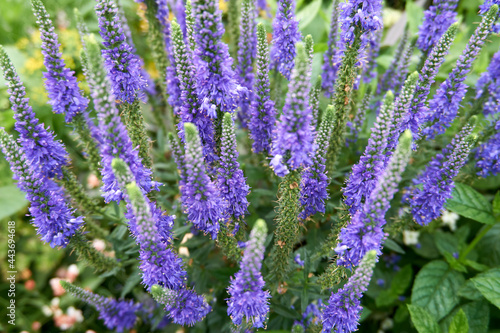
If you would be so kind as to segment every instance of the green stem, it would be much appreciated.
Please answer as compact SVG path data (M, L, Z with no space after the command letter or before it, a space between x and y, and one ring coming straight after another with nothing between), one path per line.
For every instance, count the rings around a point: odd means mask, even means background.
M488 232L494 225L494 224L486 226L483 230L481 230L476 236L473 240L461 254L460 253L459 260L462 264L463 263L467 256L475 247L479 242Z

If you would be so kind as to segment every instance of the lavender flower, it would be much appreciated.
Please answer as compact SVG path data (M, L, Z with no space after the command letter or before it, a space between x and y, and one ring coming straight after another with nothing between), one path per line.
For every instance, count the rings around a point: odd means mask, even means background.
M247 198L250 189L247 183L239 164L237 160L238 155L234 123L231 114L225 113L223 121L223 127L221 141L221 149L217 180L217 187L221 196L227 203L227 214L237 220L248 214L247 206L249 205Z
M168 246L172 239L171 230L173 226L173 217L163 215L161 210L152 202L146 197L135 183L129 168L123 160L115 158L112 163L113 171L121 187L127 194L127 216L130 228L140 247L140 268L142 271L142 281L149 291L153 285L159 285L164 286L170 289L180 289L184 287L186 277L186 273L183 268L182 259L175 254Z
M410 129L414 136L414 140L420 136L420 126L424 120L424 116L421 110L425 106L425 102L430 92L430 89L435 80L435 78L444 59L449 50L458 29L458 23L452 24L441 38L436 46L432 50L423 67L419 74L420 74L419 78L411 106L410 105L409 115L402 127L402 129Z
M216 0L196 0L192 2L193 6L193 15L195 19L194 36L196 47L194 54L194 63L196 67L197 92L201 103L201 107L205 115L215 119L217 110L224 112L234 112L238 106L240 100L243 96L245 89L238 84L235 73L232 68L232 60L229 55L227 45L220 40L225 31L221 20L221 13L218 7Z
M263 290L265 283L260 271L264 257L265 248L264 244L267 234L267 226L265 220L259 219L255 224L250 235L250 238L246 245L243 257L240 265L240 269L231 280L228 290L230 297L227 301L228 305L228 314L235 325L241 325L245 317L247 323L251 322L253 327L258 328L263 328L269 311L269 299L271 296L269 292Z
M437 135L442 134L449 127L456 116L462 100L465 96L468 86L464 82L467 75L471 69L473 62L478 55L491 31L491 27L495 20L498 9L498 5L493 5L470 39L462 54L457 61L456 66L450 74L447 80L443 82L430 102L428 108L423 108L420 112L426 116L426 121L430 123L428 127L424 128L423 133L428 139L432 139Z
M142 308L140 304L134 304L133 301L119 300L104 297L78 287L66 281L61 280L61 284L63 288L78 298L96 308L99 313L99 319L103 320L106 327L111 330L115 330L118 332L123 332L132 329L137 319L137 314Z
M361 208L364 202L368 198L375 187L379 176L384 170L386 158L385 154L387 145L392 129L392 120L394 116L394 95L389 91L386 95L379 115L374 125L364 153L359 162L353 166L352 171L343 190L345 204L349 207L349 211L353 215Z
M377 31L382 28L382 21L380 17L382 5L380 0L350 0L345 3L341 3L339 7L341 11L340 16L341 26L340 43L344 46L351 45L354 40L355 35L354 32L355 26L360 27L365 33ZM369 39L365 38L363 45L366 45Z
M483 104L482 102L483 112L486 117L495 115L500 112L500 51L497 51L493 57L487 69L481 76L477 82L476 87L476 100L480 100L484 97L486 99Z
M250 110L252 101L254 97L252 90L254 83L253 64L256 57L257 49L257 31L255 19L256 13L254 0L243 0L241 6L240 36L238 46L238 62L236 70L239 78L240 85L249 91L248 98L241 99L240 104L240 109L239 118L244 128L247 127L251 117Z
M200 111L201 107L196 90L195 73L195 69L192 63L191 51L186 48L180 27L176 22L172 22L171 27L172 49L174 53L176 68L180 82L181 95L180 106L180 114L181 120L178 125L179 136L184 142L184 124L189 122L195 124L198 130L203 147L203 154L207 163L211 163L217 159L215 152L214 130L212 122L206 114Z
M327 191L328 179L325 169L326 155L332 130L335 113L333 106L330 105L325 112L317 134L315 140L315 145L316 149L314 153L311 166L303 170L302 175L302 179L300 193L300 201L303 209L299 216L304 219L318 212L325 213L325 202L329 196Z
M185 5L184 0L176 0L175 3L175 15L178 22L185 37L187 34L187 24L188 26L187 19L186 10L188 3L190 7L190 2L191 1L187 0Z
M289 80L294 64L294 59L296 55L296 49L295 44L301 39L301 34L298 28L298 22L295 18L295 0L279 0L277 12L273 22L273 43L270 56L273 68L275 68L284 76Z
M32 222L37 229L37 233L41 236L42 241L49 243L51 247L61 246L66 247L70 239L83 224L83 218L80 216L74 217L75 210L70 208L66 201L64 190L58 184L51 180L46 178L40 171L31 168L24 152L24 148L19 147L13 138L5 132L4 128L0 128L0 147L8 162L13 173L19 189L26 193L26 198L31 204L29 210L32 217Z
M192 290L187 289L175 290L166 289L158 285L152 287L151 292L156 301L165 305L165 310L174 323L184 325L193 326L196 322L200 321L211 311L211 307L207 303L204 297L198 295Z
M380 253L381 246L384 234L382 229L386 222L385 215L390 206L390 202L398 190L398 185L401 180L401 176L409 160L411 153L411 133L407 129L401 137L398 145L386 168L378 178L376 185L364 204L353 216L350 223L340 231L339 242L335 250L339 257L336 264L351 268L357 266L362 258L370 251L374 250Z
M54 138L53 134L45 129L36 117L30 105L28 104L29 100L26 96L25 88L9 58L2 46L0 46L0 67L2 68L4 78L8 86L9 99L12 104L12 109L14 112L14 118L16 121L14 127L20 135L19 140L20 144L23 149L28 164L33 171L39 173L47 178L58 177L62 177L62 167L68 164L68 155L62 143Z
M425 53L430 52L434 47L450 25L455 21L456 17L455 10L459 0L436 0L424 13L424 20L419 30L417 44L418 48L422 50Z
M490 9L494 5L500 6L500 1L498 0L485 0L483 4L479 6L480 11L478 12L483 15L487 14ZM493 25L491 29L491 32L495 33L499 33L500 31L500 22L498 22L500 13L497 13L497 15L495 21L498 21Z
M88 60L88 64L87 79L99 121L99 128L102 139L101 147L103 184L102 191L106 202L122 200L123 194L118 184L111 165L113 158L117 157L123 159L130 168L136 182L144 191L149 192L153 190L157 190L160 184L152 180L151 170L147 169L142 163L137 150L133 148L132 143L125 127L121 120L120 115L114 100L114 96L111 92L109 80L104 73L99 47L93 35L86 37L86 52Z
M474 143L475 139L471 134L473 127L466 125L454 138L450 144L434 157L423 172L418 178L413 180L413 185L402 199L410 204L413 217L416 222L422 225L426 225L436 218L440 217L443 211L446 200L450 198L454 187L454 183L453 179L457 176L461 168L466 163L470 151ZM474 123L473 117L470 122Z
M367 288L372 276L374 267L378 259L376 251L373 250L366 253L355 272L349 279L347 283L339 290L335 293L332 293L327 305L323 312L322 318L323 328L323 332L330 332L332 331L346 333L356 331L359 324L360 315L362 308L360 305L360 300Z
M248 125L250 133L250 137L253 141L252 148L255 153L265 151L268 155L271 151L271 136L275 127L276 117L276 111L274 103L270 97L269 66L269 53L265 28L261 22L257 26L257 68L256 79L254 85L254 99L252 100L250 113L251 115Z
M338 61L337 54L338 50L337 45L339 36L339 14L340 10L339 5L339 0L335 0L333 3L330 26L330 31L328 37L328 46L327 50L324 54L324 61L322 67L322 88L327 91L327 95L329 96L333 90L335 80L340 63Z
M213 239L215 239L219 230L219 221L223 221L227 218L224 213L227 208L226 202L222 201L212 182L206 173L204 163L202 157L201 144L197 129L192 123L185 123L185 129L186 149L184 161L186 168L187 181L185 187L186 199L183 203L186 209L187 215L187 220L193 223L197 229L206 233L210 233Z
M383 28L378 30L370 33L369 43L369 47L364 49L365 57L362 56L362 79L364 83L368 83L373 80L377 78L377 70L376 72L377 65L376 60L378 56L380 49L380 45L383 33Z
M320 97L322 84L322 80L320 75L318 75L318 76L315 83L311 88L309 95L309 102L311 109L312 117L311 126L315 129L317 128L320 121L321 114L320 105Z
M314 147L311 126L312 116L309 104L310 78L310 66L303 43L297 43L297 54L295 67L293 70L284 107L277 128L277 133L273 140L272 154L273 158L270 164L278 176L283 177L291 170L295 170L301 167L306 167L310 166L312 162L311 157Z
M389 66L382 77L382 78L377 86L377 96L383 92L391 90L391 91L395 91L397 83L395 79L397 78L400 71L405 54L407 54L407 50L412 48L408 42L408 31L406 28L394 53L394 56Z
M189 0L186 3L185 11L186 19L186 28L185 33L183 30L183 34L186 41L189 47L192 51L194 51L196 47L196 43L194 37L194 29L195 21L192 15L192 10L191 1ZM182 1L184 0L180 0L178 1ZM181 24L181 28L182 30L182 26Z
M98 2L95 8L98 18L100 32L105 48L101 51L105 60L104 64L111 82L112 91L118 100L132 103L137 97L142 98L144 89L146 82L141 74L140 62L136 55L134 55L132 47L128 43L122 27L121 26L117 7L113 0L97 0Z
M67 68L59 50L60 46L57 35L54 31L54 27L50 18L43 4L40 0L32 0L32 5L40 30L42 42L42 53L44 57L44 62L47 72L44 72L45 81L45 85L48 92L49 101L55 113L64 113L66 122L71 122L74 116L79 113L84 112L88 104L88 100L83 95L83 93L79 87L73 71Z
M478 175L482 177L486 177L490 175L497 175L500 171L500 119L494 126L496 133L491 136L488 141L480 145L476 151L476 159L477 161L476 166L478 170Z

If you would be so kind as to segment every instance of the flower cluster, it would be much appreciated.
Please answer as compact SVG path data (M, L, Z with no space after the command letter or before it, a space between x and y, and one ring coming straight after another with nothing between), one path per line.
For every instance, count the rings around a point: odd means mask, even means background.
M328 46L327 50L324 54L324 60L322 68L322 88L327 91L328 96L333 89L335 79L337 74L338 68L340 64L338 60L337 55L338 50L337 46L339 35L339 0L335 0L333 3L333 8L331 16L330 27L328 38Z
M494 125L494 130L497 131L494 135L489 138L489 140L481 144L478 148L476 152L476 157L477 161L476 166L478 170L478 175L485 177L492 175L497 175L500 171L500 120Z
M264 326L269 310L269 304L270 293L262 289L265 283L260 272L265 248L264 244L267 234L267 227L264 220L258 219L255 224L250 235L250 239L246 244L244 255L240 265L240 270L231 281L228 291L230 297L227 301L228 305L228 314L235 325L241 325L245 317L247 323L251 322L253 327L260 328Z
M352 44L355 35L354 32L355 27L359 27L363 32L373 32L381 29L383 24L381 19L382 3L378 0L349 0L348 2L340 4L340 12L341 29L340 40L342 45ZM369 38L366 38L365 42L368 42Z
M476 87L476 99L482 102L483 112L485 116L494 116L500 112L500 51L497 51L493 57L486 71L481 76L477 82ZM485 100L483 103L483 97Z
M32 0L32 5L40 30L42 42L42 53L44 56L44 63L47 70L44 74L46 87L48 92L49 102L52 106L55 113L64 113L66 122L71 122L74 116L85 111L89 102L83 95L83 93L79 87L73 71L67 68L59 50L60 46L57 35L54 31L54 27L48 13L40 0Z
M422 24L418 36L417 45L423 52L430 52L431 50L437 43L448 27L455 21L456 15L455 10L459 0L437 0L424 12L424 20Z
M483 4L479 6L480 12L484 16L491 8L494 5L500 6L500 1L498 0L485 0ZM499 17L500 13L497 13L496 21L497 21L492 27L492 32L495 33L499 33L500 31L500 22L498 22Z

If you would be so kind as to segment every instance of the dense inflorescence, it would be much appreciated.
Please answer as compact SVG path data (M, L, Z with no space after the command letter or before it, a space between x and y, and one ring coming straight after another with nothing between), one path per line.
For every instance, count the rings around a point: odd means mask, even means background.
M424 12L424 20L419 31L417 43L418 48L425 52L430 52L437 43L448 27L455 21L456 15L455 10L459 1L456 0L437 0Z

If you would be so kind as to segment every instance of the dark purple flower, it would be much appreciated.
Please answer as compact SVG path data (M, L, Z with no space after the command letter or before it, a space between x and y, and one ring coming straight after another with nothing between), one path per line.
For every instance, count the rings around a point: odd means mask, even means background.
M483 104L483 112L486 117L497 115L500 111L500 51L497 51L493 57L487 69L481 76L477 82L476 87L476 99L479 99L485 96L486 100Z
M480 145L476 151L476 155L475 156L477 161L476 166L478 169L478 175L482 177L486 177L490 175L497 175L500 171L500 119L495 125L495 129L496 133L492 136L485 142Z
M456 16L455 10L459 0L436 0L424 13L424 20L419 30L417 44L418 48L426 53L431 51L433 47L437 44L439 40L446 31L447 28L454 22L455 22Z

